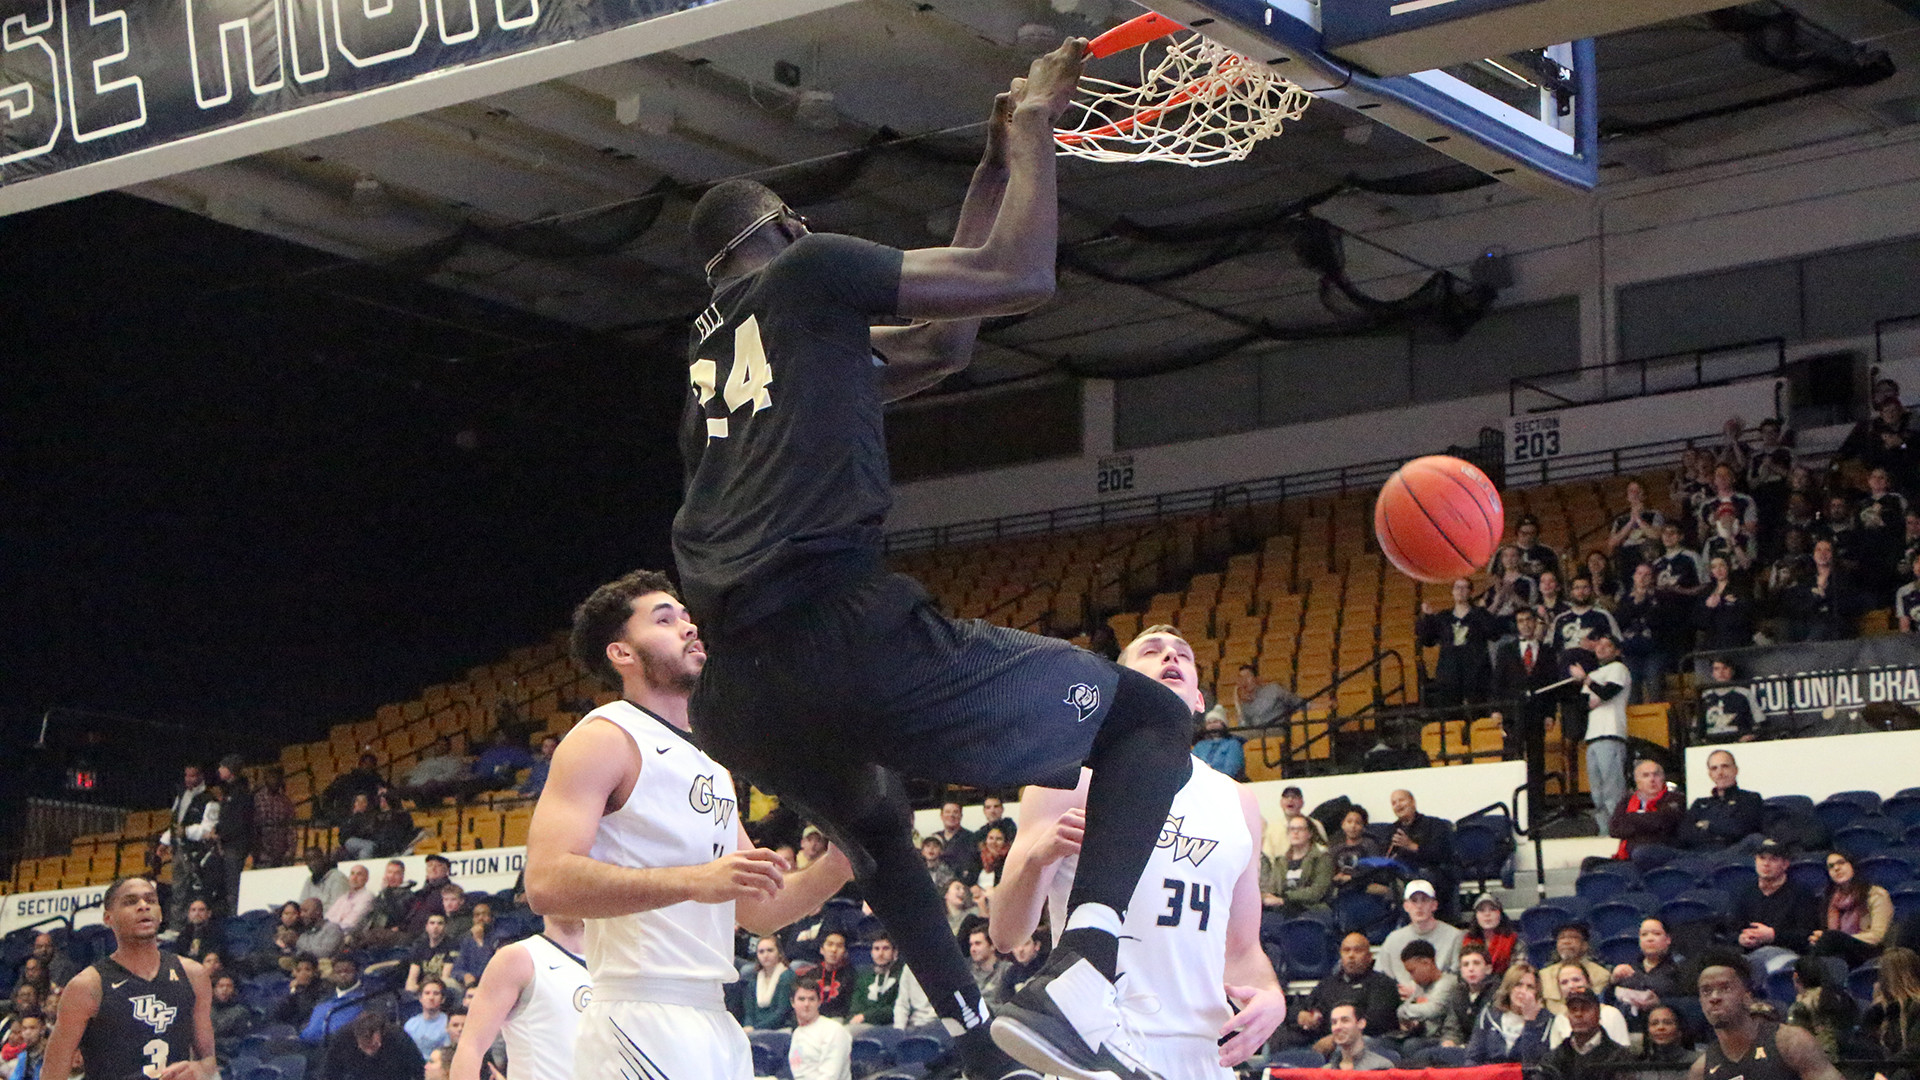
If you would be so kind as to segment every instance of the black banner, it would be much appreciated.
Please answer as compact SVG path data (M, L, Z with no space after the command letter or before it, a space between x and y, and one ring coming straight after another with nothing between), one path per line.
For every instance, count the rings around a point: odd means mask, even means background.
M0 185L46 175L472 64L584 38L668 14L726 0L0 0Z
M1863 710L1875 705L1920 708L1920 635L1890 634L1845 641L1808 643L1742 649L1695 656L1696 686L1712 688L1711 661L1724 657L1735 666L1735 684L1748 686L1767 729L1780 733L1831 734L1885 729L1884 725L1862 717Z

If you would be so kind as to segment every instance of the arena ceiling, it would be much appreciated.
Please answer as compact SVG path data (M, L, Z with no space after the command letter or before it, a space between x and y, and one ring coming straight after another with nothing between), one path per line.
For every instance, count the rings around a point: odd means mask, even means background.
M705 294L681 226L700 185L741 174L764 177L822 227L910 247L944 240L965 186L987 102L1048 38L1097 32L1135 11L1125 0L865 0L847 7L138 186L131 193L362 264L369 262L543 317L535 322L645 343L672 339ZM1607 182L1905 125L1920 120L1920 19L1892 0L1795 0L1757 4L1611 36L1599 48ZM1167 226L1258 212L1349 185L1315 211L1362 241L1368 231L1527 195L1497 185L1461 188L1475 179L1431 147L1324 103L1245 163L1206 169L1064 163L1063 239L1097 255L1114 243L1115 222ZM1062 358L1123 355L1232 336L1260 319L1298 325L1330 320L1314 272L1283 239L1247 245L1207 268L1156 284L1128 285L1067 271L1057 300L1040 314L987 332L971 378L982 383L1050 371ZM1365 242L1347 243L1347 271L1355 282L1395 296L1429 270ZM1196 259L1190 245L1119 253L1129 273ZM538 341L515 340L472 348L506 366ZM1394 183L1441 194L1394 194Z

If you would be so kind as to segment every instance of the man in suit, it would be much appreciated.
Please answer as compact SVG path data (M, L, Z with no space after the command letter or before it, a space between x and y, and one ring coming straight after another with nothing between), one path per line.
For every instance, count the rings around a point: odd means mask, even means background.
M1519 743L1527 763L1529 817L1544 805L1545 747L1545 723L1556 707L1557 694L1528 697L1529 692L1537 691L1564 678L1563 665L1553 642L1544 640L1542 624L1534 611L1524 608L1514 613L1518 639L1500 644L1494 656L1493 699L1511 711L1511 724L1503 713L1492 714L1502 723L1509 744Z

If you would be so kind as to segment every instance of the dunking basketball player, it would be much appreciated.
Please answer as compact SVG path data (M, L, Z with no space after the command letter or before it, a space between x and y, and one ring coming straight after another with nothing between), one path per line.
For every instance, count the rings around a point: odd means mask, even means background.
M737 1021L724 1008L723 985L739 978L732 957L736 924L756 934L772 933L802 914L816 910L852 876L845 858L833 851L795 874L777 852L752 848L739 820L732 776L688 739L688 701L706 659L697 630L664 574L639 570L596 589L575 612L570 648L576 660L623 695L590 713L560 741L529 830L526 884L531 907L546 917L585 919L584 947L592 990L573 1045L571 1075L596 1080L751 1080L752 1051Z
M572 1065L579 1021L591 997L589 973L584 959L584 927L581 919L548 918L543 933L501 947L486 967L477 992L467 1000L468 1017L449 1072L450 1080L483 1080L482 1064L497 1035L504 1035L508 1058L507 1080L568 1080L577 1075Z
M1262 820L1250 790L1196 759L1189 782L1175 796L1158 843L1133 894L1120 944L1121 1006L1149 1065L1166 1080L1231 1080L1235 1067L1261 1048L1286 1015L1284 993L1258 939L1262 906L1259 885ZM992 898L990 930L996 946L1008 951L1037 927L1043 902L1058 913L1077 875L1089 770L1083 770L1080 787L1070 792L1030 787L1021 794L1018 835ZM1174 627L1151 626L1121 652L1120 663L1169 685L1197 712L1203 706L1192 648Z
M905 252L845 236L816 234L767 187L739 179L715 186L696 207L689 227L715 287L712 303L697 322L683 441L688 480L672 538L686 601L703 628L709 657L692 702L693 733L705 750L820 825L849 854L865 895L950 1030L970 1076L1003 1075L1011 1065L986 1038L987 1016L911 838L901 775L994 788L1029 782L1071 788L1083 763L1093 766L1085 850L1062 940L1047 966L993 1022L992 1037L1031 1068L1088 1080L1139 1080L1150 1075L1120 1038L1113 982L1122 917L1174 796L1189 776L1191 711L1163 685L1057 640L940 616L917 583L882 568L881 533L891 499L882 402L896 386L893 364L922 372L966 360L977 317L1030 310L1051 295L1058 227L1052 131L1080 76L1086 42L1075 40L1037 60L1006 104L1003 165L988 155L968 196L954 246ZM915 325L872 330L874 322L915 319Z
M68 1076L74 1069L75 1050L83 1053L86 1075L97 1080L214 1080L218 1075L213 1034L211 982L201 964L160 949L157 940L162 921L156 884L146 878L122 878L109 886L102 900L102 922L114 933L115 951L74 976L67 985L40 1071L47 1078Z

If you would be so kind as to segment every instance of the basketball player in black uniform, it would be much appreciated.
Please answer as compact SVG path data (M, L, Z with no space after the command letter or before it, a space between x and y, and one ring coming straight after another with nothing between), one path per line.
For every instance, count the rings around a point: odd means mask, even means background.
M1076 39L1038 60L1003 103L952 247L903 251L844 236L814 233L764 185L738 179L717 185L696 206L690 228L716 291L696 325L685 426L686 496L672 535L685 600L702 629L709 657L690 705L694 737L718 760L819 824L852 860L864 893L950 1030L969 1075L1003 1076L1014 1066L987 1041L988 1016L916 850L899 774L997 789L1032 783L1072 789L1083 763L1093 769L1083 853L1061 940L1045 969L993 1019L993 1036L1032 1069L1087 1080L1144 1080L1155 1075L1108 1039L1120 1022L1113 983L1120 921L1175 794L1189 778L1190 710L1173 692L1150 678L1057 640L940 616L919 584L883 570L882 529L891 500L882 401L933 371L965 363L978 317L1033 309L1051 295L1058 229L1052 131L1078 80L1086 44Z
M161 913L156 886L151 880L137 877L116 880L104 894L102 920L114 934L116 951L75 975L67 984L41 1072L46 1078L65 1077L72 1071L75 1049L81 1050L89 1080L213 1080L217 1077L209 979L201 964L158 948Z
M1742 953L1714 949L1705 957L1698 981L1699 1004L1716 1037L1691 1067L1688 1080L1839 1080L1840 1076L1812 1035L1802 1028L1779 1024L1756 1017L1751 1012L1752 993L1748 982L1750 969Z

